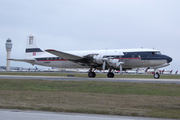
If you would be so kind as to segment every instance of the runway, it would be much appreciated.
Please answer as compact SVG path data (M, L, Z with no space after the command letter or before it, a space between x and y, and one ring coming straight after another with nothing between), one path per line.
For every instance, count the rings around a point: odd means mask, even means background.
M154 118L136 117L121 116L109 115L104 115L90 114L72 113L53 112L47 112L37 111L19 110L1 109L0 110L0 115L2 120L176 120L174 119L168 119Z
M3 79L33 79L46 80L61 81L102 81L117 82L139 82L154 83L173 83L180 84L180 79L152 79L136 78L95 78L79 77L70 77L54 76L31 76L9 75L0 75L0 78Z

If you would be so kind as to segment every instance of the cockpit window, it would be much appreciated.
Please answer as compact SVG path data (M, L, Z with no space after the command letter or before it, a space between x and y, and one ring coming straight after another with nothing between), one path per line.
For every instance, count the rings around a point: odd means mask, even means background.
M156 54L162 54L160 52L156 52Z
M159 52L152 52L152 55L158 55L162 54L158 51Z

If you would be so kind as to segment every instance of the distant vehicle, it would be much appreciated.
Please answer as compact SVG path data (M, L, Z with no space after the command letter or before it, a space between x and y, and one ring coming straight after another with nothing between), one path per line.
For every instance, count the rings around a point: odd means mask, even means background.
M42 71L49 72L54 72L58 71L58 68L54 68L52 67L50 68L46 68L42 69ZM37 71L37 69L34 70Z
M120 72L124 71L128 69L145 67L148 68L153 67L155 70L162 67L168 66L172 59L171 57L164 55L163 56L159 50L149 49L123 49L101 50L91 50L85 51L87 50L79 51L60 51L52 49L50 49L43 51L38 47L34 38L34 36L30 35L27 41L26 51L25 55L26 55L25 59L10 59L10 60L26 62L32 64L32 65L36 64L38 65L54 67L63 68L90 68L88 74L89 77L95 77L96 75L95 70L103 70L108 69L107 77L111 78L115 77L113 71L116 70L120 70ZM158 72L154 73L154 78L158 79L160 76Z
M89 71L89 69L78 69L77 72L82 73L88 73Z
M67 69L66 67L65 72L77 72L79 70L75 69Z
M129 74L138 74L138 71L136 70L127 70L126 73Z
M162 74L172 74L173 70L164 70L163 69Z

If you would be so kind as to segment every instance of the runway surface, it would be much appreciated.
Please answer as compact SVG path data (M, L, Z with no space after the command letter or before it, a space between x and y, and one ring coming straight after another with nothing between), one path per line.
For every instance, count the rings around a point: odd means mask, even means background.
M173 119L168 119L154 118L136 117L121 116L105 115L89 114L71 113L53 112L49 112L33 111L29 111L23 110L25 111L19 110L1 109L0 110L0 119L5 120L175 120Z
M28 76L12 75L0 75L0 78L3 79L34 79L47 80L62 81L104 81L119 82L139 82L154 83L173 83L180 84L180 79L157 79L151 78L153 79L136 78L91 78L83 77L85 78L81 77L70 77L54 76Z

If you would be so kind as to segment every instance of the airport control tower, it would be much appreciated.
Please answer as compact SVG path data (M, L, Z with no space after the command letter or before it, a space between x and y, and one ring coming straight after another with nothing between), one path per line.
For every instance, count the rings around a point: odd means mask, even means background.
M12 48L12 44L10 39L9 37L7 41L6 39L6 45L5 43L7 54L7 58L6 67L6 71L10 71L10 60L7 59L10 59L10 53Z

